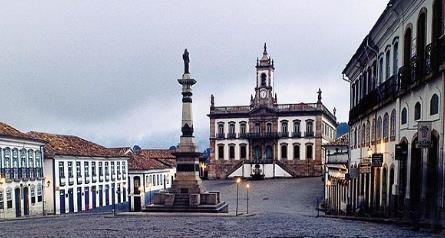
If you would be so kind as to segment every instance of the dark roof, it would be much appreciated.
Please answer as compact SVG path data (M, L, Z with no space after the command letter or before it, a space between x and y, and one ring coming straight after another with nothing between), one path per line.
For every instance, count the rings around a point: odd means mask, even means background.
M43 143L46 143L46 141L39 139L37 139L25 133L23 133L9 125L6 124L2 122L0 122L0 136L5 137L16 139L20 139L27 140L35 141Z
M124 147L120 148L112 148L112 150L123 155L129 156L128 165L128 170L142 170L163 169L167 169L176 166L176 162L173 150L161 149L142 149L139 154L133 152L130 147Z
M105 157L109 158L116 157L128 157L105 147L92 142L86 140L76 136L52 134L40 132L33 132L26 133L30 136L37 139L44 140L48 142L45 146L45 156L53 158L56 155L76 156L95 157Z

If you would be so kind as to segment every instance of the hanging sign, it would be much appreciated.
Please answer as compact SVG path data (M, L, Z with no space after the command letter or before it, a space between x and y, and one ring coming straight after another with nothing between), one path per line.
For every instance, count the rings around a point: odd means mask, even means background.
M383 163L383 154L381 153L376 153L372 155L372 167L382 167Z
M418 124L418 137L417 148L427 148L431 147L431 136L432 122L430 121L419 121Z

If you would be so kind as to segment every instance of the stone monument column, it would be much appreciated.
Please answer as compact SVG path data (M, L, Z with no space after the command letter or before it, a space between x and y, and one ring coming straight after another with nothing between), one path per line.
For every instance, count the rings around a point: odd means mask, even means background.
M176 149L175 156L176 156L177 168L176 178L172 185L173 192L177 194L199 194L205 192L205 189L199 176L199 157L201 153L197 151L195 140L193 134L194 130L193 127L192 104L192 87L197 81L191 77L189 70L189 64L190 62L188 50L186 48L183 55L184 65L184 73L178 81L182 86L182 113L181 128L182 134L180 137L180 141Z

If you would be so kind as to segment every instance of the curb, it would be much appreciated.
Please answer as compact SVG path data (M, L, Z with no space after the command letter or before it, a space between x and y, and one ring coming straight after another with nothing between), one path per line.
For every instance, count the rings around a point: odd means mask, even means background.
M155 213L147 212L127 212L125 213L119 213L113 216L112 214L104 216L106 218L130 217L161 217L159 216L168 217L235 217L240 217L240 218L256 216L256 214L255 213L249 214L238 214L238 216L237 216L233 213L171 213L153 212Z

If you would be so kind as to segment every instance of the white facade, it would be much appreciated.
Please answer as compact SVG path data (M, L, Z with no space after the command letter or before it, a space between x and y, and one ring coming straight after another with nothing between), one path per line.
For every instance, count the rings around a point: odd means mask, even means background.
M415 212L426 211L429 220L436 209L428 206L444 208L443 193L443 181L444 109L444 87L443 58L438 57L443 39L444 28L444 3L440 0L412 1L392 1L348 65L344 72L348 76L351 84L350 148L350 168L357 169L375 154L383 154L383 164L372 168L369 173L360 173L357 178L353 178L350 184L352 209L357 209L361 206L372 207L378 212L382 211L388 215L390 211L409 209ZM434 147L423 154L416 146L418 125L419 121L429 121L432 125L431 132ZM397 159L396 146L403 146L406 155ZM368 52L367 58L359 55ZM425 205L418 205L420 200ZM416 190L411 192L413 185ZM360 62L360 67L354 67ZM378 101L374 102L375 97Z
M47 174L48 186L45 187L45 194L47 205L44 209L49 213L59 214L77 212L102 207L109 206L120 203L127 202L128 191L127 186L127 179L128 169L126 157L109 158L101 157L62 156L56 155L55 158L47 158L45 161L45 173Z
M1 173L0 180L0 218L11 218L32 215L43 215L43 191L44 179L42 165L43 167L42 149L43 143L29 140L5 138L0 136L0 169Z
M129 207L131 211L139 211L146 206L153 202L153 194L157 192L171 188L172 183L176 175L176 168L169 168L165 169L155 169L142 171L136 170L129 170L129 191L130 207Z

